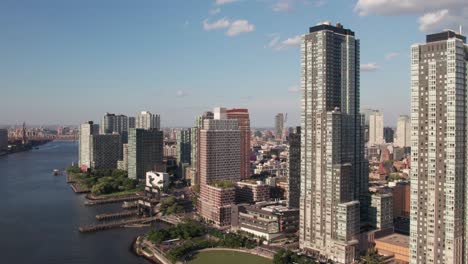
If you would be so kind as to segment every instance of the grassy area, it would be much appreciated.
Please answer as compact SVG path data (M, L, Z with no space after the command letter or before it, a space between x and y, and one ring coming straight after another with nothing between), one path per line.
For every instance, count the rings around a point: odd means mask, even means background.
M269 259L250 254L232 251L208 251L206 252L201 252L195 255L193 259L187 263L192 264L216 264L220 263L225 264L237 264L241 263L258 264L272 264L273 262Z
M134 194L137 192L143 191L144 189L144 187L139 187L141 188L137 188L130 190L124 191L112 193L109 194L95 195L95 197L102 198L100 197L105 198L116 197L129 195Z

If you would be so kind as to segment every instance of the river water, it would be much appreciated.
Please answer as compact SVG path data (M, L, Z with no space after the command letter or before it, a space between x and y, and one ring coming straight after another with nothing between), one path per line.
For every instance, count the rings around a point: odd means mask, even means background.
M65 176L53 176L52 172L54 168L63 169L77 159L78 146L76 142L57 141L43 145L39 149L0 157L0 248L2 263L27 263L62 264L77 263L81 264L124 263L148 263L147 261L132 254L129 249L132 239L138 235L146 232L149 228L127 228L102 231L95 233L82 234L78 232L78 227L96 222L95 215L100 213L121 210L119 204L94 207L84 207L84 196L75 194L66 182Z

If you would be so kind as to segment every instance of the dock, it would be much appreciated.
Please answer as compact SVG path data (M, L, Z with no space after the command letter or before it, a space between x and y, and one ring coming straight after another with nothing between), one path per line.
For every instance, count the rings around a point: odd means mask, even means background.
M124 211L115 213L103 214L96 215L96 219L100 221L107 220L122 218L131 217L131 216L135 216L138 214L138 210L134 210L130 211Z
M127 201L135 201L141 198L141 196L135 195L131 196L122 197L105 199L90 200L85 202L84 204L87 206L91 206L104 204L117 203Z
M81 188L81 186L79 184L75 183L71 183L70 186L75 193L80 194L85 193L89 193L90 191L89 189L85 189Z
M123 202L122 207L122 208L127 210L130 209L134 209L138 207L138 203L136 202Z
M125 220L121 220L123 221L109 223L92 225L79 227L79 231L82 233L86 233L93 232L110 229L124 227L125 225L134 224L144 224L153 222L159 219L159 217L148 217L144 218L133 219Z

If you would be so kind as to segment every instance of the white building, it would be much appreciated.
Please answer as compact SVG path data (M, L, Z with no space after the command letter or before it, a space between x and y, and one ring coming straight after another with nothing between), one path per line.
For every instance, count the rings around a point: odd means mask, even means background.
M143 111L138 113L135 120L135 124L136 128L147 129L155 129L160 130L160 115L156 114L153 114L148 111Z
M95 124L91 121L80 125L79 138L79 158L78 165L86 169L91 168L92 159L91 155L92 149L92 138L91 140L92 135L96 135L99 134L99 125Z
M397 123L396 136L394 141L396 146L403 147L408 147L410 146L411 134L411 127L410 120L409 116L405 115L401 115L398 119Z
M369 114L369 139L368 144L369 146L373 146L380 145L384 143L384 128L383 113L378 111L374 111Z
M151 188L157 188L162 189L168 186L169 184L169 174L167 173L162 172L148 171L146 174L146 187Z

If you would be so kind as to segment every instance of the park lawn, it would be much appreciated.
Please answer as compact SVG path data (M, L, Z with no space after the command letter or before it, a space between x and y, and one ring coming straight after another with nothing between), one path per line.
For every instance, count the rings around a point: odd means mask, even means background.
M141 188L137 188L130 190L124 191L112 193L107 194L95 195L95 197L100 198L117 198L117 197L129 195L134 194L138 192L140 192L144 190L144 187L139 187Z
M218 263L227 264L237 264L241 263L250 264L272 264L273 262L269 259L254 255L246 253L239 252L233 251L207 251L205 252L201 252L196 254L191 261L187 262L190 264L220 264Z

